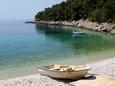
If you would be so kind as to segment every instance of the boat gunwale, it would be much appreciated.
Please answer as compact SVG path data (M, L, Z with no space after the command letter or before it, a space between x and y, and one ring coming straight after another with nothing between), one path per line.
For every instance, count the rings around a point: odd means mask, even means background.
M55 70L51 70L45 67L48 67L46 66L39 66L36 68L49 71L54 72L59 72L63 73L61 72L70 73L74 73L82 71L90 70L92 68L88 67L84 67L84 69L73 71L61 71Z

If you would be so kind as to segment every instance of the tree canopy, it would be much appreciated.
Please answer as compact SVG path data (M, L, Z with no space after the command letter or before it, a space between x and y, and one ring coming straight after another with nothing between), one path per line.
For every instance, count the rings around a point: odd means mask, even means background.
M113 0L66 0L68 1L64 1L58 4L54 5L50 8L45 8L45 10L37 13L35 17L36 21L37 20L51 21L49 20L57 21L62 21L66 20L69 21L83 19L88 19L92 21L103 22L109 22L107 21L115 22L115 1Z

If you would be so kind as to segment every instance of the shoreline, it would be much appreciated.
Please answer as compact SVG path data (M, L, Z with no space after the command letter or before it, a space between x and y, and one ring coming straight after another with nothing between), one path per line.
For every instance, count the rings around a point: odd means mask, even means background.
M82 20L74 21L70 21L72 22L66 21L41 21L43 20L37 21L35 19L35 23L38 24L52 25L68 26L77 27L82 27L88 30L96 31L99 32L103 32L113 34L115 34L115 24L114 23L110 23L104 22L106 23L100 23L100 24L96 22L88 21L90 20L86 20L80 19Z
M108 53L108 51L101 52L103 51L99 52L92 53L85 55L83 55L79 58L74 58L72 57L68 59L65 59L65 63L64 61L63 63L64 59L62 59L58 61L52 62L52 63L50 62L46 64L40 64L43 65L48 65L55 64L59 64L66 65L64 64L69 65L85 65L89 63L92 63L106 59L114 58L115 55L113 51L114 51L113 48L111 51L110 49ZM38 72L36 67L38 66L38 63L34 64L29 65L29 63L27 67L27 65L22 66L18 67L20 66L16 67L18 66L11 68L13 67L9 68L11 67L4 69L6 70L0 70L0 77L1 75L0 80L2 80L9 79L19 77L30 75L35 74L39 73ZM88 59L83 59L86 58ZM4 75L3 77L1 76Z
M53 85L57 86L61 85L62 86L68 86L67 83L63 82L60 80L53 79L46 76L42 76L38 74L34 74L32 75L24 76L11 79L0 80L0 86L7 86L5 85L12 86L30 86L30 85L34 86L38 85L39 86L47 86L45 85L50 86L55 86ZM91 73L95 74L108 75L112 77L115 77L115 65L114 67L115 63L115 57L113 58L107 59L95 62L93 62L85 65L92 67L91 68L93 69L91 69Z

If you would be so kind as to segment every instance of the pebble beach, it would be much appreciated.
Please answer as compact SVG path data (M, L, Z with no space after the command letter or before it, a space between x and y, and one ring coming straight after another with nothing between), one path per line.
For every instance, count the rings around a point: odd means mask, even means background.
M73 82L71 81L66 81L53 79L46 76L42 76L39 74L32 74L34 75L30 75L21 77L14 78L12 79L0 80L0 86L70 86L69 83ZM115 58L110 58L112 59L106 59L101 61L93 62L89 64L86 65L91 67L91 69L90 73L95 74L103 75L107 75L113 77L115 77Z

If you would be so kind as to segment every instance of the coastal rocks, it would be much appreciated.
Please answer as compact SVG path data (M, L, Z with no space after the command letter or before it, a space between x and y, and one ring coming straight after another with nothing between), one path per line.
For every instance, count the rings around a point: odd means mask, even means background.
M79 27L83 27L87 29L95 31L104 32L115 34L115 24L109 23L100 23L100 24L96 22L88 21L90 20L86 20L80 19L82 20L74 21L36 21L36 23L42 24L53 25L57 25L70 26Z
M115 24L113 24L110 29L110 30L115 29Z
M111 32L111 34L115 34L115 29L112 29Z
M112 24L108 23L101 23L102 28L100 30L103 32L110 32L110 29Z
M112 34L115 34L115 24L113 24L110 29Z

